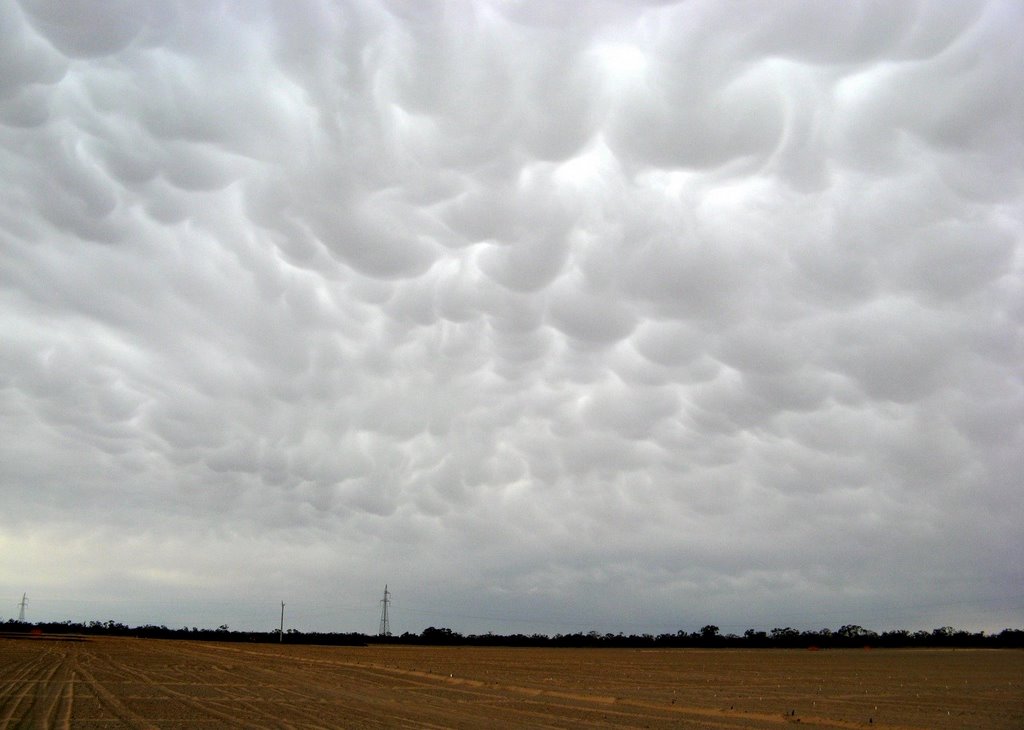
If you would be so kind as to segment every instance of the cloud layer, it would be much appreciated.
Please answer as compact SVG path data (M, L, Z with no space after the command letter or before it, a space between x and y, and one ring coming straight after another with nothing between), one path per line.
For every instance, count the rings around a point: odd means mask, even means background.
M0 513L0 584L12 603L27 590L39 615L268 628L283 597L301 629L373 630L377 595L389 582L399 630L446 622L459 630L673 630L697 625L952 625L993 629L1024 623L1024 509L1024 103L1024 14L1016 3L631 3L468 2L450 3L334 2L188 3L19 0L0 6L0 476L6 507Z

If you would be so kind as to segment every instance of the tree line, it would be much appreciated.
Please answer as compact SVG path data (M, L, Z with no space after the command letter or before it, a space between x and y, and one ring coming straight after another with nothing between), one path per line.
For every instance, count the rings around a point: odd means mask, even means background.
M463 634L448 628L428 627L418 634L406 632L398 636L381 636L350 632L304 632L289 628L282 634L276 629L260 632L231 630L226 624L215 629L191 627L172 628L162 625L129 626L116 621L62 622L22 622L12 619L0 624L0 631L9 634L108 636L209 641L341 645L395 644L463 646L635 648L792 648L815 649L877 647L882 648L1024 648L1024 630L1007 628L997 633L971 632L947 626L927 631L894 630L878 632L855 625L845 625L837 629L800 630L789 627L774 628L769 631L749 629L740 634L722 633L716 625L707 625L694 632L681 631L656 635L648 634L601 633L594 631L565 634Z

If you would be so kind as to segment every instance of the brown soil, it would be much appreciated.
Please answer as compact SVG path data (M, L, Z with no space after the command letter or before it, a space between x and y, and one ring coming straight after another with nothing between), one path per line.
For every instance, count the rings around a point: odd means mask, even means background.
M0 728L450 728L513 727L754 728L793 725L816 728L1024 728L1024 652L1008 650L888 650L863 651L512 649L401 647L327 647L210 643L125 639L55 640L43 637L17 639L0 637Z

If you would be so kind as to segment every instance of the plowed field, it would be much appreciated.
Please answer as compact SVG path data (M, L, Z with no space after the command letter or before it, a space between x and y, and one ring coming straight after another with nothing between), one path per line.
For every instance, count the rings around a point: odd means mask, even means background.
M127 639L34 638L0 638L0 728L384 728L581 727L736 728L777 727L792 724L815 728L1024 728L1024 651L923 650L919 651L611 650L384 647L325 647L208 643Z

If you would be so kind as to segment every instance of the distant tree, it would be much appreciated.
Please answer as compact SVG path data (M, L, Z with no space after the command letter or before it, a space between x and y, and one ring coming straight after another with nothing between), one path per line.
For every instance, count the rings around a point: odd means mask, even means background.
M1013 648L1024 648L1024 630L1020 629L1015 629L1005 628L997 636L1000 645Z
M766 632L762 631L757 631L753 629L746 629L743 635L745 639L750 640L762 640L767 638Z
M880 637L880 642L884 645L890 647L898 647L907 646L911 641L910 632L906 630L894 630L883 632Z
M862 637L869 633L866 629L858 625L844 625L837 630L836 634L841 637L851 639L857 639Z
M446 627L438 628L431 626L424 630L419 638L425 643L434 644L452 644L463 638L461 634L457 633Z

